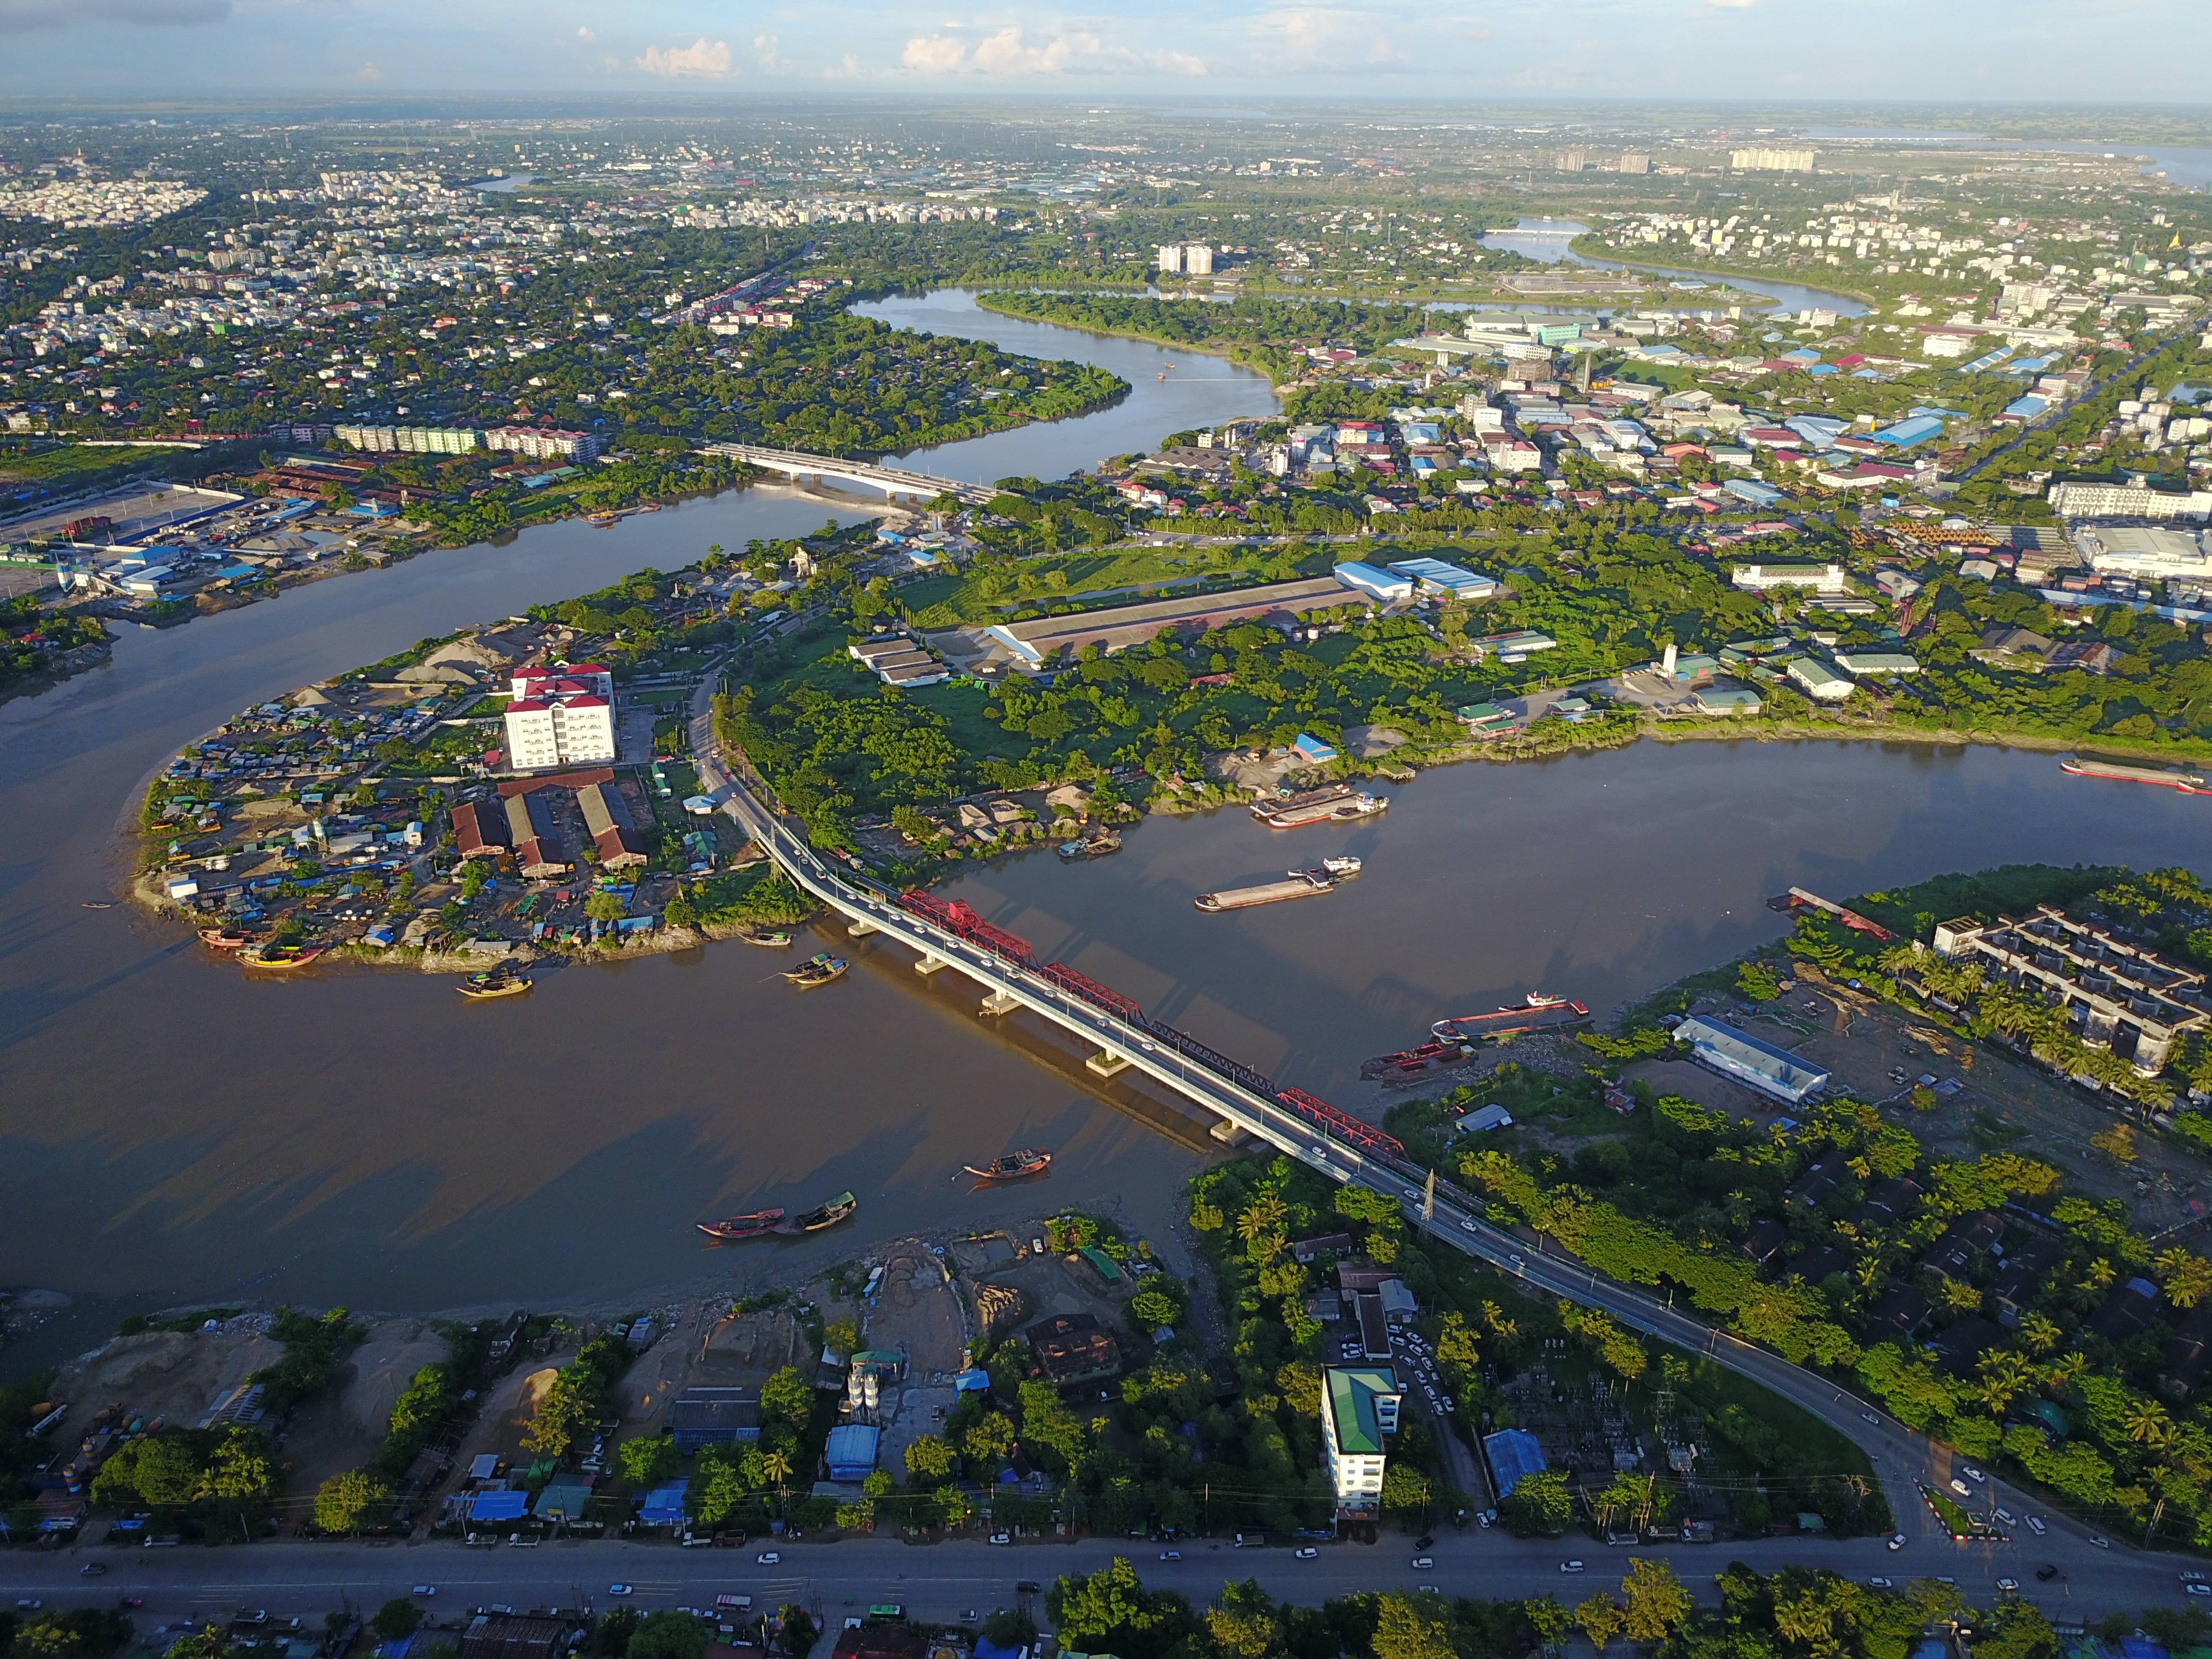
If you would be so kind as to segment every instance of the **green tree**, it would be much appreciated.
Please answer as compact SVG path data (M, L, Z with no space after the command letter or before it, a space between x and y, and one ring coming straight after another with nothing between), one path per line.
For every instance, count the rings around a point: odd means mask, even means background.
M672 1436L634 1437L622 1443L617 1453L623 1480L633 1487L650 1487L672 1476L678 1464L678 1455Z
M1522 1475L1501 1504L1501 1516L1516 1537L1556 1536L1564 1532L1573 1518L1573 1505L1565 1471L1547 1469Z
M165 1659L230 1659L231 1649L225 1634L216 1626L210 1624L178 1639L168 1647Z
M1395 1591L1383 1594L1376 1603L1376 1625L1370 1648L1376 1659L1457 1659L1441 1601L1432 1595L1412 1596Z
M1063 1645L1090 1652L1109 1652L1125 1656L1152 1649L1155 1638L1172 1615L1164 1598L1146 1593L1133 1565L1125 1558L1117 1557L1108 1565L1084 1577L1061 1576L1047 1593L1047 1607Z
M904 1462L910 1476L920 1481L930 1484L940 1483L951 1476L957 1467L957 1458L951 1446L940 1436L923 1435L909 1444L904 1453Z
M1625 1621L1621 1610L1608 1595L1600 1592L1590 1596L1575 1608L1572 1620L1597 1650L1602 1653L1612 1640L1620 1633Z
M1668 1568L1656 1561L1640 1558L1632 1562L1628 1577L1622 1582L1625 1604L1624 1629L1632 1641L1654 1644L1664 1639L1687 1618L1692 1604L1691 1595Z
M811 1419L814 1401L814 1391L810 1382L802 1376L795 1367L786 1366L775 1373L761 1385L760 1410L763 1421L775 1420L787 1423L796 1428L803 1428Z
M371 1619L370 1626L375 1634L386 1642L398 1642L412 1634L422 1622L422 1613L414 1601L406 1598L396 1598L386 1601Z
M1274 1645L1279 1637L1273 1600L1253 1580L1224 1585L1219 1604L1207 1611L1203 1619L1218 1659L1263 1659Z
M625 907L621 898L613 893L603 890L595 891L586 899L585 909L587 919L610 925L622 919L625 913Z
M366 1469L355 1469L329 1477L318 1490L313 1504L313 1522L319 1530L332 1534L357 1532L375 1520L390 1495L389 1489Z
M701 1659L714 1634L705 1621L690 1613L667 1610L653 1612L641 1620L629 1639L625 1659Z

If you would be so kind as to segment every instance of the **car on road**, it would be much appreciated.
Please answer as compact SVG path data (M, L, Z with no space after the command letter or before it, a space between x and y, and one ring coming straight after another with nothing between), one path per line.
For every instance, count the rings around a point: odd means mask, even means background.
M1178 1550L1170 1549L1161 1551L1158 1559L1162 1561L1179 1561L1182 1558L1182 1553Z
M418 1597L433 1597L437 1594L434 1585L422 1583L412 1586L410 1595Z
M2188 1583L2185 1588L2186 1594L2193 1597L2212 1597L2212 1584L2198 1583Z
M2184 1570L2179 1575L2180 1581L2185 1583L2206 1582L2204 1573L2195 1570Z
M2111 1547L2109 1539L2102 1535L2092 1535L2087 1541L2093 1547L2100 1549L2109 1550Z
M1299 1549L1295 1553L1297 1559L1310 1560L1318 1559L1318 1549L1310 1546Z
M991 1534L988 1541L992 1546L1009 1546L1012 1542L1011 1534L1003 1531Z
M2034 1576L2039 1582L2048 1583L2059 1576L2059 1570L2056 1565L2047 1563L2036 1570Z
M1948 1480L1950 1489L1960 1496L1972 1498L1972 1490L1963 1480L1954 1476Z
M1879 1425L1881 1419L1878 1414L1870 1411L1862 1411L1859 1414L1862 1419L1869 1424Z
M1881 1576L1871 1576L1868 1581L1870 1587L1883 1589L1893 1589L1893 1582L1890 1578Z
M1425 1534L1416 1539L1413 1547L1418 1552L1426 1552L1431 1548L1436 1541L1433 1534Z
M1462 1219L1459 1224L1462 1230L1471 1234L1478 1233L1480 1230L1476 1223L1468 1219Z
M80 1576L94 1577L106 1575L109 1569L107 1563L94 1560L85 1563L80 1569Z
M1907 1541L1905 1534L1899 1533L1892 1535L1887 1540L1887 1547L1892 1552L1902 1550Z
M1410 1200L1417 1202L1422 1201L1423 1194L1420 1189L1413 1188L1407 1188L1403 1189L1405 1197Z
M1993 1510L1994 1516L2002 1523L2009 1526L2015 1524L2015 1518L2010 1512L2002 1506L1997 1506Z
M1043 1586L1037 1581L1018 1580L1016 1586L1018 1594L1030 1595L1041 1593Z
M2042 1518L2034 1515L2030 1515L2026 1517L2026 1525L2038 1536L2045 1535L2047 1530L2045 1523Z
M15 1607L18 1612L29 1612L40 1610L44 1605L42 1600L33 1597L23 1597L16 1599Z
M1585 1571L1585 1564L1581 1559L1571 1559L1561 1562L1559 1571L1564 1574L1580 1574Z
M2008 1577L2001 1577L1996 1582L1996 1587L2002 1593L2015 1593L2021 1589L2019 1580Z
M1425 1570L1432 1569L1435 1565L1433 1558L1425 1555L1413 1557L1411 1562L1412 1567L1417 1570Z
M1509 1261L1518 1270L1525 1270L1525 1262L1522 1257L1517 1254L1509 1254Z
M632 1596L635 1593L635 1586L623 1583L610 1583L608 1593L611 1597L619 1598Z
M771 1551L759 1553L756 1558L756 1564L762 1565L780 1565L781 1557L779 1553Z
M1972 1464L1962 1465L1963 1471L1969 1480L1978 1484L1985 1482L1988 1477L1981 1469Z

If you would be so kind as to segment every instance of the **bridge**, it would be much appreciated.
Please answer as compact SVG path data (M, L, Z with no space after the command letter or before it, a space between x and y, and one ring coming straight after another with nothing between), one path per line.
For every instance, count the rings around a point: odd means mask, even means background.
M905 495L932 499L949 493L967 506L982 506L997 493L992 487L858 460L737 443L708 445L701 453L723 457L760 469L781 472L797 481L803 478L836 481L878 489L892 497Z
M717 672L710 670L695 697L690 737L702 787L799 888L845 919L853 937L881 934L916 953L915 971L929 975L950 967L984 991L980 1012L989 1017L1025 1008L1075 1035L1097 1051L1086 1064L1103 1076L1139 1072L1186 1101L1336 1182L1358 1184L1397 1200L1408 1226L1521 1282L1524 1292L1571 1300L1751 1379L1858 1445L1881 1481L1907 1553L1898 1565L1940 1572L1959 1549L1918 1498L1917 1483L1942 1486L1958 1465L1951 1451L1846 1392L1827 1377L1717 1328L1655 1297L1492 1225L1483 1200L1410 1160L1395 1138L1297 1088L1285 1086L1145 1012L1137 1003L1062 963L1042 962L1028 942L986 921L968 905L915 890L896 891L817 852L740 751L723 752L708 712ZM2086 1546L2091 1531L2067 1516L2051 1515L2045 1547L2062 1538ZM2021 1513L2043 1503L1991 1482L1988 1500ZM2128 1553L2099 1538L2095 1547Z

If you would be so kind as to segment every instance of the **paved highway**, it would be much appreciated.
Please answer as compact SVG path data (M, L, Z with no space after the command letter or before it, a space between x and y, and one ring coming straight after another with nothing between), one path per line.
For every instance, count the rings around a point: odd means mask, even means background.
M36 1597L54 1608L142 1597L141 1627L222 1616L246 1606L312 1622L343 1604L369 1610L425 1583L438 1592L426 1605L446 1617L487 1605L606 1608L611 1583L632 1584L639 1610L710 1604L717 1593L750 1594L761 1601L799 1601L830 1618L886 1600L902 1602L917 1617L945 1621L1018 1601L1018 1584L1094 1570L1120 1553L1131 1557L1147 1586L1177 1589L1203 1606L1227 1580L1255 1577L1278 1597L1310 1605L1357 1590L1436 1587L1449 1594L1506 1598L1553 1594L1570 1602L1617 1583L1635 1558L1664 1560L1703 1601L1715 1601L1712 1576L1736 1560L1767 1573L1791 1565L1824 1566L1854 1578L1949 1576L1969 1602L1986 1606L1999 1597L1995 1581L2009 1576L2057 1621L2186 1602L2175 1563L2096 1551L2071 1539L1889 1553L1880 1540L1782 1540L1613 1550L1577 1540L1523 1542L1497 1530L1447 1531L1429 1553L1436 1565L1415 1570L1411 1540L1394 1535L1374 1546L1326 1545L1310 1562L1280 1547L1238 1550L1225 1543L1188 1540L1177 1562L1159 1561L1159 1546L1137 1540L989 1547L977 1540L912 1546L884 1538L779 1545L780 1564L758 1565L755 1550L682 1549L671 1544L589 1540L532 1547L295 1542L159 1551L86 1547L64 1552L0 1552L0 1598ZM2039 1583L2033 1573L2048 1561L2065 1576ZM85 1562L108 1564L98 1579L80 1575ZM1584 1560L1582 1575L1562 1573L1563 1559Z

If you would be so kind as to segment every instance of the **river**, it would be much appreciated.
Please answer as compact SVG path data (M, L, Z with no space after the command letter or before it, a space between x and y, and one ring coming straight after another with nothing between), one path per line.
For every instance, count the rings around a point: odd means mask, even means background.
M82 910L121 878L118 820L169 752L242 708L459 625L588 589L629 570L813 526L832 510L822 496L759 488L595 529L574 523L323 583L170 631L125 630L110 666L0 710L0 1285L52 1286L81 1298L75 1311L0 1358L1 1369L90 1346L123 1311L222 1298L393 1310L600 1304L743 1285L765 1266L836 1262L902 1231L1028 1218L1047 1205L1109 1202L1158 1236L1200 1152L1149 1126L1141 1101L1116 1105L1057 1039L1018 1017L988 1024L955 974L923 981L895 947L859 945L848 980L802 997L769 976L782 957L742 945L545 974L529 999L470 1006L441 977L340 968L288 982L251 981L131 909ZM1120 856L1072 869L1038 854L969 876L954 892L1218 1046L1362 1110L1380 1097L1350 1080L1360 1057L1410 1041L1431 1021L1539 985L1604 1007L1782 930L1759 901L1794 882L1836 894L2012 858L2199 864L2206 858L2204 802L2063 778L2049 757L1858 744L1645 745L1524 766L1449 768L1400 791L1389 815L1356 829L1267 833L1239 811L1136 828ZM977 314L941 295L875 310L1114 368L1135 390L1117 409L917 457L967 477L1062 472L1167 431L1267 409L1265 384L1218 362L1142 344ZM1328 899L1232 916L1199 916L1190 896L1346 847L1364 855L1368 873ZM849 1187L863 1201L854 1225L805 1243L702 1251L693 1220L763 1205L805 1206ZM1046 1182L975 1194L953 1176L961 1163L1034 1141L1059 1153Z
M1571 248L1572 239L1585 234L1589 227L1575 222L1522 217L1512 230L1489 233L1480 240L1484 246L1516 252L1540 263L1570 263L1598 270L1634 270L1666 277L1719 284L1723 280L1713 274L1638 263L1633 267L1619 261L1586 257ZM1730 274L1724 279L1729 287L1774 299L1777 314L1820 308L1833 311L1839 317L1856 317L1867 313L1866 304L1848 295L1790 283ZM1690 293L1662 303L1660 308L1692 312L1712 308L1719 296Z

